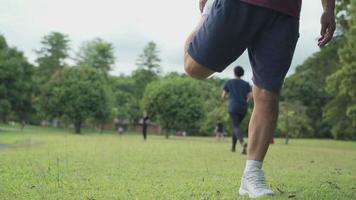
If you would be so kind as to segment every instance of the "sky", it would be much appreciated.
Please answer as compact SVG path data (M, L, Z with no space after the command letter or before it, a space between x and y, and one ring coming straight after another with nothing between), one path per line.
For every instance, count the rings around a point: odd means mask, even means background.
M152 0L148 1L108 0L0 0L0 33L5 36L9 45L15 47L24 52L29 61L33 63L36 58L35 50L40 48L40 41L43 36L53 31L58 31L68 35L71 41L71 54L74 55L81 43L99 37L113 44L115 49L116 62L111 73L112 75L129 74L136 69L135 62L138 56L149 41L157 42L163 73L175 72L183 72L183 47L186 38L193 29L200 18L200 13L198 7L199 0ZM300 36L289 75L293 72L296 66L302 64L304 60L318 50L316 39L319 35L320 29L320 18L322 11L321 1L310 0L303 3L300 26ZM245 54L222 73L215 75L220 77L229 78L233 76L232 70L234 65L238 64L243 66L246 71L245 80L251 80L251 67Z

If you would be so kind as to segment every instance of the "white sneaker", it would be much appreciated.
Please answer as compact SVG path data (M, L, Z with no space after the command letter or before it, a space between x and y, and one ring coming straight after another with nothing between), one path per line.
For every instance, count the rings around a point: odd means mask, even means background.
M243 174L241 181L241 185L239 191L239 195L244 196L248 196L251 198L256 198L266 196L273 196L274 192L270 189L268 187L266 183L266 179L265 179L263 171L261 169L257 169L253 171L248 171Z

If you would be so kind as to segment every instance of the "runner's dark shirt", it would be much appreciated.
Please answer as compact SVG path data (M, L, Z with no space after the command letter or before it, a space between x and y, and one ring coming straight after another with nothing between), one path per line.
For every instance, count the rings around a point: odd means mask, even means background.
M251 87L248 82L245 81L240 79L230 79L225 85L223 89L228 93L229 93L229 107L228 111L231 113L236 113L245 114L247 110L247 101L248 95L251 91Z

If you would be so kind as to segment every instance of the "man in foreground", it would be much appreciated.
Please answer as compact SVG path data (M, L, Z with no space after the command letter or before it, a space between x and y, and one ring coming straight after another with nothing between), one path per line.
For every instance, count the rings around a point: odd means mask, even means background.
M234 68L234 72L235 78L228 81L225 85L223 89L222 97L224 98L229 97L229 103L228 110L232 124L233 128L232 141L232 146L231 151L236 153L236 145L238 140L241 147L241 153L246 154L247 143L244 142L244 135L241 130L240 125L243 120L244 119L248 109L248 102L251 97L251 87L249 83L241 79L244 74L244 71L242 67L238 66Z
M239 191L239 195L246 195L250 197L257 197L274 195L273 191L267 186L262 169L262 164L277 123L279 95L285 76L289 69L299 35L299 17L301 6L301 0L215 0L208 14L202 17L197 27L188 38L185 47L185 70L192 77L198 79L204 79L216 72L221 72L236 59L247 49L252 67L254 84L253 91L254 107L249 126L249 142L247 160ZM334 12L335 0L322 0L324 12L321 18L321 36L317 43L322 48L332 39L335 28L335 17ZM200 0L200 9L203 10L207 1Z

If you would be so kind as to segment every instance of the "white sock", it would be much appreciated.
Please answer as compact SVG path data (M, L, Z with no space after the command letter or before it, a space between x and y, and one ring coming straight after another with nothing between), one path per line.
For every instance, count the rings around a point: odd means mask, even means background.
M246 166L244 172L251 171L253 171L257 169L262 169L262 166L263 162L261 161L251 160L247 160L246 162Z

